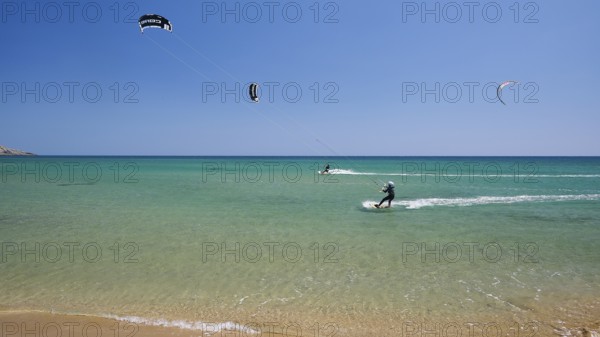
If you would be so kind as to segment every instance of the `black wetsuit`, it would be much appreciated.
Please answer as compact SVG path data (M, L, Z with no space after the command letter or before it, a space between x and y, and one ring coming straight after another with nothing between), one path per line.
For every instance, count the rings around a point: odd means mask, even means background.
M380 203L375 207L377 207L382 206L380 205L386 201L388 201L388 206L390 206L391 202L395 197L395 195L394 186L389 185L382 191L388 193L388 195L382 199Z
M330 167L329 163L328 166L327 164L324 170L323 173L328 173L330 168Z

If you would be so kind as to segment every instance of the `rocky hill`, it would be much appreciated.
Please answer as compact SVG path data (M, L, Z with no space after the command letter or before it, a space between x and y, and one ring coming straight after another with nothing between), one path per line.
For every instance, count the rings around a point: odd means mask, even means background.
M26 156L35 155L32 153L26 152L18 150L8 148L0 145L0 156L4 155L15 156Z

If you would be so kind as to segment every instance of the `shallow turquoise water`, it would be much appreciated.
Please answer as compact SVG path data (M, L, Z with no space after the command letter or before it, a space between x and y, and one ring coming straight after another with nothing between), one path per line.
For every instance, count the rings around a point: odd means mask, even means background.
M155 318L202 320L204 316L243 313L271 313L278 316L296 312L371 315L383 312L442 316L453 312L526 315L528 309L556 308L571 300L597 298L600 288L600 254L596 253L600 230L600 158L461 158L291 158L54 157L0 158L0 241L2 245L0 260L0 307L8 308ZM396 182L397 192L392 209L376 210L362 206L383 198L378 191L388 179ZM335 173L327 177L315 173L330 161Z

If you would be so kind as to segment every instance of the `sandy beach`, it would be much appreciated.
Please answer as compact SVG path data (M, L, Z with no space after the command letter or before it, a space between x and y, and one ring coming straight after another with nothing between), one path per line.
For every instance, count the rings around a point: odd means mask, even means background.
M177 337L200 336L304 336L308 337L327 336L353 337L368 336L464 336L472 337L481 336L557 336L598 337L600 329L600 306L598 301L594 303L570 305L571 310L556 310L544 319L531 319L535 314L529 313L520 317L488 317L456 313L456 317L433 318L433 314L426 318L405 317L401 314L382 313L369 318L331 315L317 317L311 322L302 314L304 321L297 320L292 316L279 319L272 319L263 320L255 315L251 315L245 320L216 323L160 320L152 321L137 317L102 317L68 314L55 314L36 311L0 311L1 337L41 336L45 337L66 336L72 337L87 336L173 336Z

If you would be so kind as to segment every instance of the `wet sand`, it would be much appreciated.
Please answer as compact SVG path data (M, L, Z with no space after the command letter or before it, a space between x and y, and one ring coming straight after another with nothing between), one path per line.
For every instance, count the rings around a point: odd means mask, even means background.
M585 304L569 303L570 310L562 309L549 310L553 313L545 318L531 319L537 315L531 312L511 317L484 317L480 315L467 316L457 313L456 317L439 318L433 313L426 318L405 317L402 313L393 314L381 312L367 320L362 317L332 315L316 317L311 322L296 320L292 317L286 317L280 320L264 317L248 316L246 320L212 323L160 320L150 321L135 317L117 317L113 318L79 315L46 313L38 311L0 311L0 337L92 337L109 336L113 337L156 336L274 336L305 336L309 337L338 336L358 337L363 336L461 336L469 337L486 336L570 336L593 337L600 336L600 307L598 301Z

